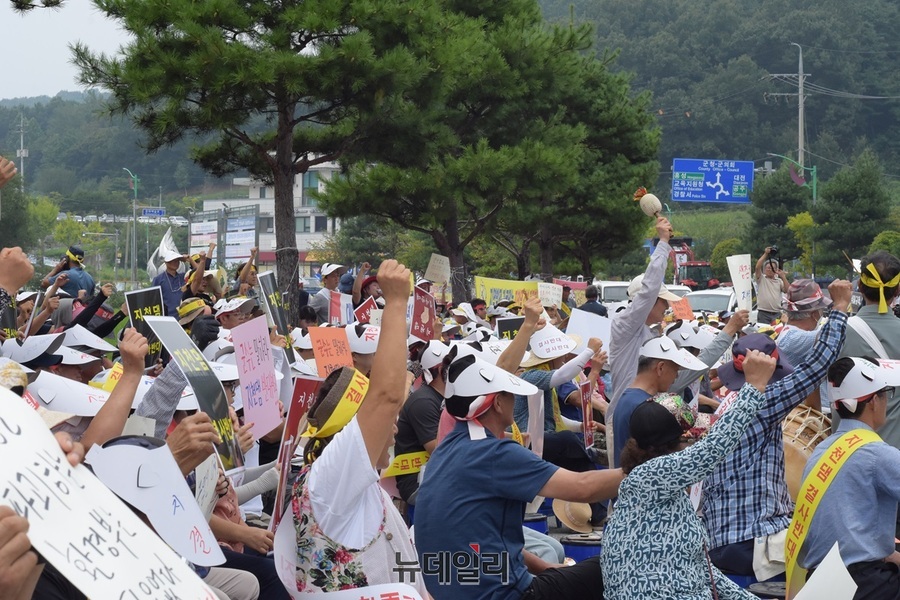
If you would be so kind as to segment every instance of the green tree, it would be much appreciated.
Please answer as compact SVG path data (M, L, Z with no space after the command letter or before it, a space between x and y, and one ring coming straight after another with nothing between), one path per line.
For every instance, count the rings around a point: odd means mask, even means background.
M418 134L412 104L429 102L430 90L417 84L438 69L435 59L456 60L466 53L461 47L446 55L445 40L452 40L459 18L441 13L430 2L381 3L370 0L336 0L327 2L251 0L243 3L154 0L95 0L95 6L135 36L114 58L91 52L83 43L74 48L74 63L81 69L80 82L111 91L109 110L129 116L146 136L146 146L151 152L175 143L192 134L204 136L201 144L193 148L192 158L216 176L242 169L274 186L278 283L293 310L298 306L294 276L298 262L294 224L294 178L315 165L335 160L355 145L390 153L402 126Z
M798 246L801 252L799 259L804 273L812 273L815 259L814 252L815 248L813 235L815 228L815 223L811 215L807 210L790 217L787 222L787 226L794 234Z
M3 189L0 196L0 237L3 241L3 246L9 247L20 246L26 250L31 246L33 230L29 227L28 216L29 199L21 192L20 176L16 176L13 180L8 183Z
M875 237L868 249L868 253L872 253L879 250L884 250L896 256L900 257L900 232L888 230L880 233Z
M717 244L713 250L711 255L710 264L715 277L722 282L731 282L730 271L727 264L727 257L742 253L743 244L739 238L731 238L722 241Z
M890 213L890 198L885 190L883 173L880 163L872 151L866 150L857 157L852 166L842 168L822 189L821 199L811 212L817 226L813 231L813 236L817 243L817 259L825 265L849 269L844 254L854 257L863 255L872 241L872 224L885 222Z
M59 212L59 206L51 197L42 196L31 199L27 206L27 220L29 229L28 234L29 241L34 241L39 249L39 256L40 264L43 265L45 256L44 255L45 243L54 230Z
M787 220L793 215L806 210L811 202L811 191L806 187L800 187L792 179L788 165L786 163L774 173L766 177L756 179L750 197L753 205L749 208L750 221L744 237L745 248L755 255L759 255L767 246L778 246L780 258L792 259L800 254L793 232L787 228Z

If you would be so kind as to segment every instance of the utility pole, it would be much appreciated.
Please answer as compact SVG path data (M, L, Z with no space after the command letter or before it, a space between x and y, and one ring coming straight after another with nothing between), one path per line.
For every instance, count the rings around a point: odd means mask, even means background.
M134 191L133 200L132 241L131 249L132 271L132 290L137 289L137 254L136 205L138 196L139 178L127 168L122 168L127 172L131 179L131 183Z
M24 195L25 179L25 169L24 165L25 159L29 156L28 151L24 146L24 130L25 132L24 116L20 113L20 122L18 131L20 134L20 147L17 151L17 156L20 160L19 171L21 190Z
M798 91L795 93L767 93L764 97L791 97L796 96L798 100L798 165L801 169L805 169L805 101L804 85L805 79L809 74L804 74L803 65L802 48L798 43L791 42L791 45L795 46L799 49L798 70L798 74L769 74L770 79L778 79L792 84L794 79L797 79Z

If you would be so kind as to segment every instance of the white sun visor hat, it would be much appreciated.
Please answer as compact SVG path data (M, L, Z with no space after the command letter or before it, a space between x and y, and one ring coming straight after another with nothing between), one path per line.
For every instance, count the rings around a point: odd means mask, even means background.
M420 363L425 372L433 368L441 363L446 355L450 352L451 348L450 346L440 341L431 341L421 354Z
M374 354L377 349L381 328L375 326L364 324L349 324L345 329L350 346L351 352L358 354Z
M307 329L305 335L302 328L296 327L290 332L291 343L293 347L299 350L312 350L312 343Z
M320 273L323 278L338 270L339 270L345 267L339 264L331 263L324 263L320 269Z
M640 350L640 356L645 357L672 361L680 367L692 370L704 370L709 367L686 350L678 348L674 341L666 337L658 337L649 340L643 344Z
M705 330L696 330L690 323L685 321L680 326L669 328L665 335L674 341L679 348L695 348L701 350L710 344L716 337Z
M184 256L182 254L176 251L170 249L166 249L162 254L162 258L163 262L169 262L175 260L181 260Z
M217 317L225 313L239 310L242 312L247 313L251 311L255 305L255 301L253 298L239 297L227 301L219 308L215 314Z
M524 380L473 355L457 358L451 365L452 372L448 374L444 394L445 398L460 397L475 397L502 392L507 392L517 395L529 395L537 392L538 388Z
M62 356L62 360L61 364L68 365L81 366L96 361L101 361L100 357L95 356L81 352L66 346L61 346L52 354Z
M24 291L17 294L15 299L17 304L24 302L32 298L36 298L39 292L35 291Z
M62 344L69 347L77 348L88 348L105 352L117 352L118 349L101 338L80 325L76 325L65 331Z
M41 335L30 336L20 343L19 340L11 338L2 343L2 354L3 356L21 364L26 363L35 359L45 353L50 354L54 354L61 346L63 342L62 333Z
M840 386L834 386L829 381L829 388L831 397L834 402L841 402L849 411L855 411L858 405L858 400L874 393L886 387L900 387L900 360L886 360L880 361L880 365L876 365L863 358L851 358L854 364L853 368L847 373Z
M627 294L628 298L633 300L642 287L644 275L642 274L631 280L627 289ZM680 300L681 298L667 289L665 284L661 284L660 289L658 293L658 297L668 301L676 302Z

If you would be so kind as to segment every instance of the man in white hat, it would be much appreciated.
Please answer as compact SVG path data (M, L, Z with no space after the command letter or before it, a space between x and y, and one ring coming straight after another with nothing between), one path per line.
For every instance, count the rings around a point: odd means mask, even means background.
M559 598L600 599L604 596L602 577L596 557L566 568L548 568L533 576L524 549L523 521L525 504L537 495L581 502L595 502L614 496L622 479L621 470L594 470L578 474L548 463L503 433L513 422L514 394L535 394L538 388L473 355L457 357L456 348L446 356L446 410L458 421L454 428L440 444L430 458L417 498L415 532L421 573L429 590L440 591L440 598L555 599ZM517 363L521 360L528 337L519 335L508 350Z
M166 310L166 314L177 318L177 309L182 300L183 293L182 288L184 284L184 275L178 271L182 262L186 257L178 252L171 250L167 250L163 253L162 258L165 263L166 268L164 272L160 273L152 280L151 285L160 287L162 293L163 301Z
M331 300L331 294L336 292L340 279L341 275L346 269L343 265L332 263L324 263L320 269L322 289L309 299L309 305L315 310L319 324L327 323L329 319L329 311Z
M666 268L671 250L668 242L671 235L671 225L665 217L658 217L656 227L659 241L651 257L650 262L644 274L632 280L627 290L631 303L612 322L609 355L609 362L612 380L612 388L607 416L608 420L613 417L619 398L636 376L641 345L655 335L650 331L650 326L661 322L668 307L668 301L677 301L681 298L668 291L663 283Z
M900 365L894 363L883 367L869 358L845 357L836 361L828 370L829 387L836 411L843 417L835 432L816 447L804 470L804 490L810 482L821 496L818 506L809 512L807 535L798 552L798 564L805 569L817 567L837 540L841 557L858 587L854 598L870 600L895 600L900 598L900 554L895 549L895 525L900 492L900 451L885 442L874 432L886 422L888 403L900 381ZM794 523L801 523L807 498L798 498L798 508L795 512ZM821 473L828 483L818 480Z
M635 408L656 394L665 392L676 382L680 368L698 371L708 368L706 364L686 350L678 347L673 340L667 337L658 337L646 341L640 349L640 357L638 361L637 374L633 382L620 396L618 408L613 418L613 456L614 464L618 465L621 452L631 435L630 428L630 420Z
M224 329L232 329L247 321L251 312L256 304L255 299L244 297L237 297L227 301L219 308L215 314L216 318Z

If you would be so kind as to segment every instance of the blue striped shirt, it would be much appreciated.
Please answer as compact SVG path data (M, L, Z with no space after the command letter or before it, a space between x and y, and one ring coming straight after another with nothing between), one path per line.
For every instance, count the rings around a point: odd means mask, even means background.
M787 415L809 395L826 375L828 368L837 357L844 340L847 318L845 313L832 311L805 363L797 366L792 374L766 387L766 403L746 431L738 447L713 472L703 485L703 507L705 523L710 536L710 547L715 548L773 534L789 527L794 507L785 480L784 450L781 424Z

